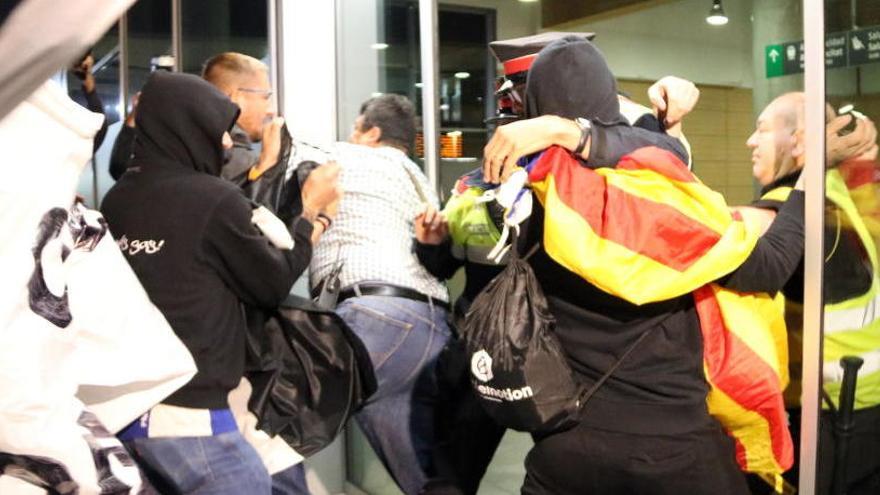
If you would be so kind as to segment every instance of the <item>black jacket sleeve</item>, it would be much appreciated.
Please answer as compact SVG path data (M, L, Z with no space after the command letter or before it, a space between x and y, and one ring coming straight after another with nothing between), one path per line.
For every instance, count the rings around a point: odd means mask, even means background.
M798 268L802 260L804 251L804 193L800 191L792 191L788 199L782 207L767 232L760 238L751 254L739 268L719 281L721 285L727 288L743 292L776 292L782 289Z
M463 265L463 261L456 258L452 255L451 248L451 240L447 238L444 242L438 245L425 244L415 241L415 251L420 262L433 276L442 281L451 278L459 268Z
M686 150L679 140L664 133L652 132L641 128L633 127L623 124L606 125L600 122L593 122L591 133L590 152L586 165L591 168L606 167L616 165L624 155L643 147L653 146L670 151L675 154L686 164L689 158Z
M102 114L105 117L100 128L93 138L93 153L99 149L105 138L108 126L107 120L103 105L100 99L97 95L97 91L88 92L84 91L88 109L93 112Z
M295 243L293 249L279 249L272 245L251 222L252 212L249 201L240 194L230 194L218 203L206 228L203 242L207 261L219 272L226 283L244 303L269 308L277 306L288 294L294 283L307 268L312 255L311 235L313 228L312 223L301 217L292 220L288 226Z
M135 128L123 124L114 142L109 161L109 173L114 180L118 180L124 174L127 169L131 159L136 132Z

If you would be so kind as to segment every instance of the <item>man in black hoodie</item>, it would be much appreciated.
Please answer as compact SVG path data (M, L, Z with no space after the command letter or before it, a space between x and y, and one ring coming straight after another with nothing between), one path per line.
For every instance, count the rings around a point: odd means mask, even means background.
M219 178L224 148L232 145L228 132L238 118L239 108L212 85L193 75L155 72L141 91L136 123L139 133L130 170L107 194L101 208L118 243L149 296L193 355L199 371L191 381L120 433L120 437L165 493L270 493L269 475L253 448L246 443L238 431L227 402L228 392L237 386L244 372L245 326L239 302L266 308L276 307L308 265L312 253L313 217L339 196L334 180L319 184L304 193L305 213L288 221L285 248L274 247L252 223L252 207L237 187Z
M735 462L733 442L722 431L718 422L708 414L706 403L708 388L703 369L703 342L694 300L691 294L638 306L602 290L552 259L542 246L530 260L556 323L555 331L577 380L589 389L628 348L633 351L580 411L579 424L571 429L541 436L527 457L523 494L703 494L745 494L748 490ZM567 37L544 48L529 71L526 93L526 117L552 116L575 130L580 128L580 138L565 144L582 166L592 168L616 165L622 155L648 143L682 155L678 143L666 141L666 136L634 128L626 132L611 132L627 125L620 114L615 81L601 53L588 41ZM727 288L745 292L776 292L796 269L803 252L803 193L796 190L743 265L718 283ZM518 150L488 150L484 170L487 180L495 182L509 174L508 166L516 163ZM519 248L522 253L544 239L544 210L539 204L524 226ZM590 118L591 123L571 122L578 117ZM636 348L629 347L644 336L644 341Z

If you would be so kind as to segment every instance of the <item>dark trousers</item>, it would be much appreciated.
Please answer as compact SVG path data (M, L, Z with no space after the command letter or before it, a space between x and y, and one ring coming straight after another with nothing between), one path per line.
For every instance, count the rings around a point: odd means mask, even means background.
M853 415L854 427L847 450L846 489L847 495L880 495L880 405L855 411ZM830 495L833 480L836 444L834 429L834 416L828 411L823 411L818 422L820 426L817 463L817 495ZM799 482L798 464L799 460L801 409L789 410L791 431L795 445L795 466L783 476L796 487ZM753 489L753 494L761 495L773 492L765 488Z
M443 350L438 358L437 371L440 394L436 416L437 443L434 451L437 476L426 489L425 493L433 495L457 494L470 495L476 494L482 479L506 430L489 417L480 404L470 384L469 359L461 339L453 339Z
M583 495L739 495L748 493L748 489L735 461L733 441L717 427L675 435L656 434L650 435L603 431L582 424L574 428L539 439L526 458L527 475L521 494ZM663 431L662 424L658 423L657 432Z
M457 402L445 403L448 407L447 414L441 422L445 425L437 429L441 440L438 446L439 453L437 463L439 474L459 489L461 494L472 495L477 493L482 479L507 429L493 421L482 408L473 392L467 390Z

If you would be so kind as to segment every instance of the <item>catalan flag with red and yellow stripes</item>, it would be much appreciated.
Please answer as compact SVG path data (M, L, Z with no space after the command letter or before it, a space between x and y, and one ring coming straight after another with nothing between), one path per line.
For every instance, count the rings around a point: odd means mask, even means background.
M841 177L844 181L849 195L868 231L875 239L880 238L880 191L877 190L880 183L880 171L878 171L877 165L873 160L859 159L850 159L841 163L838 168Z
M736 442L738 465L745 471L777 477L793 464L793 448L781 394L788 381L786 337L781 303L765 294L741 294L711 283L736 269L749 256L760 234L760 222L749 218L750 211L732 213L722 196L701 183L674 154L656 147L643 148L623 158L615 168L591 169L580 165L566 150L555 147L545 151L529 165L529 183L545 210L543 245L549 257L604 291L638 305L693 294L704 339L704 370L711 389L707 399L709 410Z

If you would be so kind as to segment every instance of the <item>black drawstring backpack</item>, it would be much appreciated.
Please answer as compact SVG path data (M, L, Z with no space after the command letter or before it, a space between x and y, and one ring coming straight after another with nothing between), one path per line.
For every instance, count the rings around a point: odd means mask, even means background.
M500 425L520 431L544 434L571 428L579 422L580 409L646 336L646 332L630 346L610 369L589 390L577 382L554 330L555 320L549 312L547 301L531 267L526 260L537 249L537 245L523 259L518 255L514 235L510 263L475 299L466 315L462 335L470 360L471 383L477 397L489 415Z
M349 419L376 390L377 384L369 354L360 340L337 314L304 298L289 296L275 312L248 312L248 360L246 376L254 388L248 406L258 419L257 427L272 436L278 435L300 454L307 457L321 450L335 439Z

